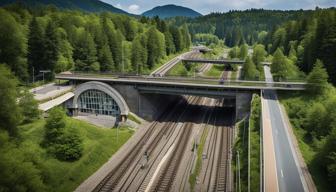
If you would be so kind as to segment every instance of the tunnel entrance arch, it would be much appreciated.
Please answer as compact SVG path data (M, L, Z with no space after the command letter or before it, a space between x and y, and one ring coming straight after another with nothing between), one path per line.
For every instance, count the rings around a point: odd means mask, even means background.
M113 88L109 85L105 83L95 81L91 81L79 85L74 91L75 95L73 101L73 108L77 110L77 112L92 113L94 114L109 115L122 118L127 116L129 112L129 108L128 108L127 104L121 95Z

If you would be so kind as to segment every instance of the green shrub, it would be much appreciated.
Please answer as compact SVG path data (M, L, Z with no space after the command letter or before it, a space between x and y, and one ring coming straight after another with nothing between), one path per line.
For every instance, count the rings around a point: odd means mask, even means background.
M23 93L20 97L19 105L21 108L21 112L23 116L23 123L29 123L39 118L40 114L40 112L38 108L38 103L34 98L33 94L26 90L25 89Z
M82 139L79 134L78 131L73 128L66 128L65 113L61 108L55 108L50 111L49 116L46 123L45 130L46 128L45 135L45 139L44 143L49 153L56 156L57 159L65 161L73 161L77 160L81 157L83 152Z
M45 144L47 145L51 145L55 143L61 136L63 134L66 123L65 122L65 115L64 111L60 108L59 109L58 107L51 110L50 109L49 115L46 121L45 130Z
M57 158L57 159L65 161L73 161L77 160L82 156L83 150L82 139L79 135L78 132L73 131L63 135L59 138L59 142L57 143L52 147L54 151L53 152Z

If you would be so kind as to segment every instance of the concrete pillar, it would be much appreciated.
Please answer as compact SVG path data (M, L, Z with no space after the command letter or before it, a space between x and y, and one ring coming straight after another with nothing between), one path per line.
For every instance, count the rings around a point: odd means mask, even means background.
M250 109L250 104L252 96L252 93L236 93L236 121L238 121L244 118L249 113Z

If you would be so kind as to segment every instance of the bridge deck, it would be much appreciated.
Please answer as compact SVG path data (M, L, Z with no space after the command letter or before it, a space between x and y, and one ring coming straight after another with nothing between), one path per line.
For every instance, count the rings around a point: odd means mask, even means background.
M265 90L269 89L278 90L292 90L290 91L304 90L306 83L298 82L276 82L268 83L264 81L225 81L220 84L217 79L205 78L176 78L141 76L125 77L121 77L109 75L89 74L56 74L56 79L68 80L81 81L95 81L110 82L116 84L128 84L140 86L148 88L145 89L154 88L156 89L161 88L163 89L168 88L182 88L186 89L209 90L223 91L224 90Z
M222 60L218 59L208 59L202 58L198 59L190 58L183 58L182 61L186 62L203 63L220 64L243 64L246 62L243 60L236 60L220 59Z

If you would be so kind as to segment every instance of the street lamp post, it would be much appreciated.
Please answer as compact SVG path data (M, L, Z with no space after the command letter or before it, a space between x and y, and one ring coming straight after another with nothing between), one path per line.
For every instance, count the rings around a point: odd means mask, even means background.
M33 74L33 85L35 81L34 70L34 66L33 69L32 68L33 72L32 76Z
M41 72L43 76L43 83L44 85L45 81L44 77L45 73L51 73L51 70L40 70L40 74Z

